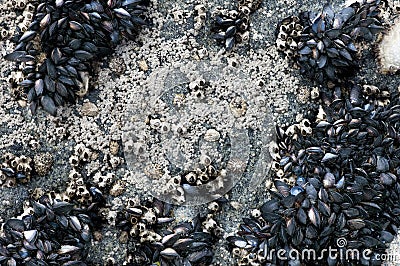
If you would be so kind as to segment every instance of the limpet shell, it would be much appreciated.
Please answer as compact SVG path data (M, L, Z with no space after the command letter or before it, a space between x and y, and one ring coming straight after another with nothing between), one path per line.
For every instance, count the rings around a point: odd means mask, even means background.
M99 111L98 107L94 104L90 102L85 102L82 106L82 113L83 115L92 117L96 116L99 112Z
M213 129L208 129L205 134L204 137L205 140L209 142L215 142L219 140L220 138L220 134L217 130Z

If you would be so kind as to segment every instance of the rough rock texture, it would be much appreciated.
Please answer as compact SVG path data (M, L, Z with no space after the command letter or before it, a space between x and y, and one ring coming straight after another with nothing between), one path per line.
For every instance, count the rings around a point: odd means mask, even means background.
M250 42L237 46L231 53L227 53L210 37L211 16L220 8L232 7L234 1L182 1L153 0L148 14L153 23L152 28L144 29L136 42L127 42L119 46L114 55L101 64L95 78L91 80L91 92L74 106L65 107L59 111L59 116L53 117L41 110L32 118L23 100L14 101L15 91L7 81L15 70L12 63L0 59L0 156L9 151L34 157L38 153L50 152L55 161L49 173L45 177L34 176L29 183L10 188L0 188L0 217L5 220L21 212L23 201L28 198L28 191L39 187L48 191L62 192L67 189L68 176L72 168L69 162L75 146L82 143L92 152L91 158L80 168L82 174L91 178L99 172L103 175L111 173L124 184L124 192L117 196L108 196L105 216L112 217L113 211L118 210L126 200L151 197L152 187L145 176L143 164L132 167L132 162L125 158L122 147L115 153L115 142L122 146L126 121L135 121L143 127L137 127L135 134L150 135L143 119L159 110L172 125L177 122L176 110L170 106L158 106L157 98L171 103L178 100L184 86L201 78L210 84L200 97L190 94L185 95L179 114L181 124L196 122L184 140L164 138L161 146L155 139L143 138L152 159L145 161L151 165L158 164L163 168L167 165L161 154L169 154L176 159L175 163L186 162L189 169L199 158L196 148L196 141L207 129L203 115L207 105L212 106L209 122L225 135L235 127L245 133L234 141L232 157L237 151L239 160L231 162L237 171L238 182L227 195L229 202L217 217L227 234L235 231L242 217L248 216L252 208L259 207L266 197L265 187L268 174L268 148L270 133L274 123L287 124L300 120L307 115L308 99L303 99L314 85L301 78L290 61L276 51L274 31L278 21L301 10L320 9L321 3L317 1L264 1L259 9L251 17ZM114 257L117 265L121 265L125 255L125 246L118 241L119 234L111 224L99 230L89 254L90 261L101 264L110 257ZM396 77L379 74L372 49L362 51L363 62L358 79L368 84L398 89L400 80ZM216 247L215 265L234 265L233 260L222 239ZM177 220L186 220L205 208L205 204L197 206L177 207L174 213ZM207 18L204 25L198 29L194 30L194 7L202 3L207 9ZM246 101L247 109L243 116L235 117L229 110L229 105L236 96ZM15 27L14 19L21 11L14 12L10 8L1 11L3 21L7 22L9 28ZM0 43L0 55L3 56L13 50L13 43L3 39ZM176 156L172 153L178 146L182 152ZM334 1L337 6L342 1Z

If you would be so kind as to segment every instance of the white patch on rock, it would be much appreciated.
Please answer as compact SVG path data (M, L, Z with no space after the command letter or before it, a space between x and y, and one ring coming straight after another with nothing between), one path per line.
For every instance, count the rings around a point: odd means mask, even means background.
M393 73L400 69L400 55L399 51L400 45L400 20L398 20L383 38L379 46L379 59L382 73Z

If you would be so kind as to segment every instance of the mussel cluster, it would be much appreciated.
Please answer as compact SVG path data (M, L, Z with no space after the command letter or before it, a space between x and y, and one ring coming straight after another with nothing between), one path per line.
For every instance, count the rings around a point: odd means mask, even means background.
M173 225L170 223L175 219L170 217L171 205L155 199L153 201L149 201L127 207L122 211L118 213L116 220L116 226L122 230L122 235L128 236L128 248L127 252L126 265L210 265L213 259L213 255L212 247L215 242L217 231L221 230L213 219L211 213L206 217L197 216L190 222L183 222ZM165 229L165 224L170 224L169 228Z
M300 68L300 72L307 77L316 81L321 84L331 81L337 83L346 77L353 75L358 67L356 42L360 40L372 41L377 33L381 32L384 28L379 16L381 5L383 5L380 0L368 1L364 0L362 3L356 2L345 8L335 13L329 4L325 5L320 13L309 11L300 13L299 16L292 16L284 19L278 26L276 31L277 37L276 43L278 50L282 51L295 59Z
M342 88L343 93L331 95L330 101L323 105L318 119L311 119L312 134L302 134L298 127L288 130L277 127L277 142L272 155L274 159L272 168L276 171L274 187L271 191L271 198L260 209L260 216L253 218L246 218L241 226L237 236L228 239L236 249L236 253L241 255L241 261L255 260L261 263L267 261L275 265L286 265L289 261L279 261L275 255L267 253L272 249L294 250L314 249L318 255L323 249L338 248L338 241L343 238L347 241L344 249L356 249L361 253L366 250L371 250L370 261L360 256L352 260L347 257L343 259L338 256L336 260L327 256L319 262L303 259L301 263L311 263L323 265L380 265L380 261L373 260L375 254L384 254L387 247L397 233L400 225L400 181L397 177L400 173L400 104L398 92L391 93L390 100L383 102L375 99L380 96L379 90L373 94L369 85L363 87L349 83L346 88ZM297 265L300 261L291 261Z
M20 265L86 265L84 262L87 255L87 244L90 243L91 236L90 229L91 221L90 217L81 210L75 209L73 204L66 202L53 200L47 196L43 196L37 201L31 201L31 207L26 210L22 215L17 218L8 219L4 224L0 233L0 265Z
M3 157L4 160L0 166L0 186L12 187L18 182L25 183L23 182L28 182L32 174L33 170L33 164L31 158L24 155L18 156L11 153L6 153Z
M248 29L250 22L250 14L257 10L261 3L261 0L239 0L237 10L231 10L222 12L216 16L215 20L215 24L211 31L214 32L213 37L218 41L223 44L226 50L230 52L236 43L241 43L249 39L249 34Z
M101 195L101 192L97 188L93 187L89 189L89 185L87 176L81 174L81 167L91 159L92 151L83 144L77 144L74 150L74 154L69 158L69 162L73 169L69 175L69 180L67 189L65 194L69 200L73 200L78 202L82 204L89 204L93 201L95 201L94 195ZM103 197L97 196L101 199Z
M88 90L90 76L93 72L94 63L112 53L114 48L124 39L134 39L137 35L141 25L146 25L143 15L148 0L94 0L90 1L76 0L59 0L55 1L41 0L37 4L31 24L18 40L15 51L5 56L5 59L17 62L25 77L18 85L24 88L31 110L34 114L40 104L45 110L55 116L57 107L69 102L75 102L76 96L83 96Z

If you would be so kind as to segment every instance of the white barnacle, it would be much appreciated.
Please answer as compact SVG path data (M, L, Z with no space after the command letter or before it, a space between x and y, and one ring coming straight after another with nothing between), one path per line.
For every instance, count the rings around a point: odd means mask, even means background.
M246 101L242 98L241 97L237 97L233 99L232 100L229 105L230 107L231 112L236 119L245 115L247 111L247 105Z
M319 109L317 116L316 122L326 121L327 116L326 115L326 114L322 106L320 104Z
M236 258L240 258L242 253L241 249L235 247L232 251L233 257Z
M174 130L178 135L182 135L186 133L187 132L187 128L183 125L182 124L178 124L174 126Z
M70 166L77 167L79 163L79 157L74 155L69 158L69 163L72 165Z
M150 210L148 211L143 215L142 219L146 221L149 224L155 224L157 220L157 218L154 212Z
M212 211L212 212L216 212L218 211L220 207L219 207L218 203L214 202L212 202L208 205L208 209Z
M300 123L299 125L301 134L304 136L306 135L310 135L312 134L312 130L310 121L307 119L303 119Z
M165 122L161 122L160 129L159 127L159 132L165 134L169 132L170 131L170 127L169 123Z
M251 216L255 218L257 218L261 217L261 213L260 210L256 209L252 209L254 210L251 210Z
M294 124L290 126L286 129L285 134L289 136L290 137L291 137L296 134L297 128L298 130L298 125L296 124Z
M200 4L197 4L199 5L196 5L194 9L200 13L205 13L206 11L206 9L204 5Z
M203 153L200 157L200 163L205 166L209 166L211 163L211 158L208 156L204 154Z
M312 99L314 99L314 100L318 98L319 96L319 89L318 87L314 87L311 91L310 94Z

